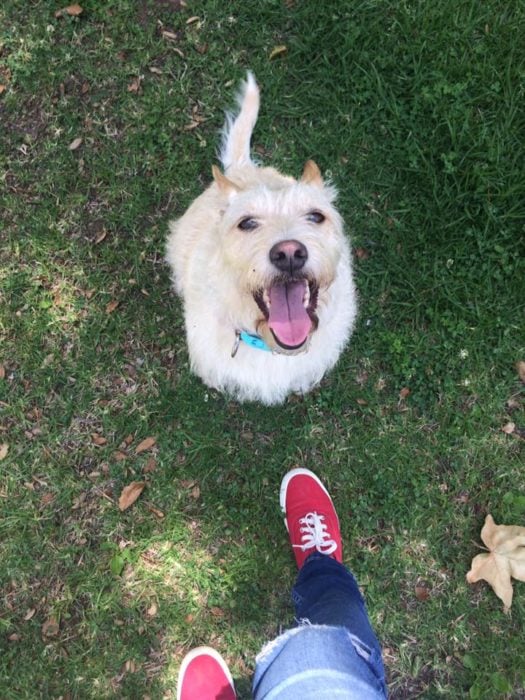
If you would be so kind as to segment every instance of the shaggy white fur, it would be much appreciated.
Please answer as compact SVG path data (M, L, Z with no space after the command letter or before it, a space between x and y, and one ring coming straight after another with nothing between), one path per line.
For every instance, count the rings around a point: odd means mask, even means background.
M349 243L343 231L343 222L333 204L336 194L334 187L323 182L319 170L313 161L307 161L300 181L282 174L270 167L258 167L251 161L249 144L259 109L259 90L250 72L239 96L240 111L236 117L227 117L221 153L225 174L213 167L214 182L191 205L180 219L171 223L167 246L167 260L172 269L174 286L183 299L187 339L192 370L209 386L226 392L240 400L253 400L268 404L280 403L292 392L306 392L316 385L337 360L350 336L356 314L356 292L353 284ZM259 334L270 351L255 348L241 341L234 356L232 351L238 331Z

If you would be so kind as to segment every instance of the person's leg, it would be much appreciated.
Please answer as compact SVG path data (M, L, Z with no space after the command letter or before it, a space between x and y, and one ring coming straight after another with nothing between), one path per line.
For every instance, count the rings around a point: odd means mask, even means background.
M281 700L334 698L341 697L358 700L385 698L386 692L380 646L370 624L363 599L353 576L342 564L342 547L338 518L329 494L316 476L307 470L297 468L285 475L281 488L281 504L299 572L292 594L296 609L298 627L285 633L265 647L258 658L253 687L255 700L275 698Z
M346 628L370 648L374 648L380 656L380 645L370 623L364 600L359 590L357 582L351 572L342 564L326 555L315 553L310 555L299 572L292 594L298 623L307 622L314 624L341 626Z
M199 647L190 651L183 660L179 672L177 687L177 700L237 700L232 677L226 663L218 652L209 647Z

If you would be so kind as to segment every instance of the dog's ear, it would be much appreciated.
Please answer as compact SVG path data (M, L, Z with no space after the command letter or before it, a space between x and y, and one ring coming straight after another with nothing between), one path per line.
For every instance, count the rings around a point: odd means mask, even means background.
M225 176L217 166L213 164L212 168L212 172L213 178L222 193L228 195L233 194L239 191L239 187Z
M323 182L321 173L316 163L312 160L308 160L305 164L301 178L301 182L305 184L310 184L314 185L318 187L323 187Z

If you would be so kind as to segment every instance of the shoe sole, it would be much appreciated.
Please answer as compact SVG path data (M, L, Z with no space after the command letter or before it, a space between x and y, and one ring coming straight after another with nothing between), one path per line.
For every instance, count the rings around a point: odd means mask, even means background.
M197 657L203 655L211 656L220 666L233 690L234 694L236 693L232 676L226 663L222 656L213 648L206 646L201 646L193 649L185 656L179 670L177 686L177 700L181 700L182 685L180 681L181 681L188 666Z
M339 519L331 497L328 491L319 478L311 471L305 468L295 468L286 473L282 480L280 490L280 506L283 513L285 514L284 521L288 533L289 531L286 516L286 495L289 482L297 475L304 475L313 479L320 487L328 497L334 508L338 526L339 526Z

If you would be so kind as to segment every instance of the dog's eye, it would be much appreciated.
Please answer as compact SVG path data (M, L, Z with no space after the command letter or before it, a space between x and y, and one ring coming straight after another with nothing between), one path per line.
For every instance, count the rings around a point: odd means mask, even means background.
M259 224L255 218L249 217L245 217L239 222L237 227L241 230L246 231L250 231L258 228Z
M320 211L314 210L307 213L306 218L309 222L317 224L320 224L324 222L326 217Z

